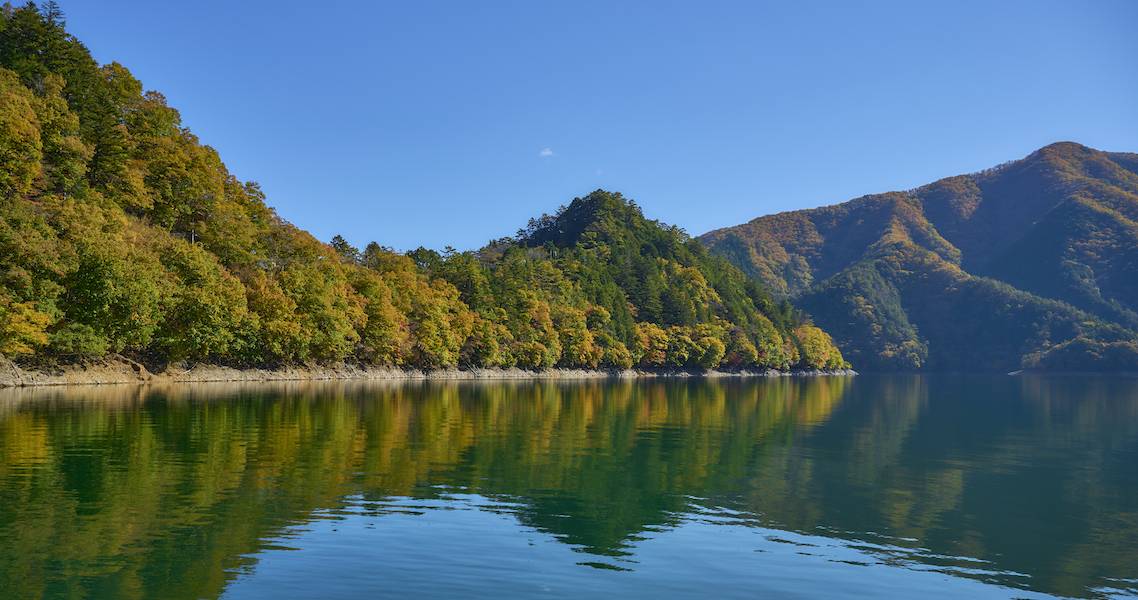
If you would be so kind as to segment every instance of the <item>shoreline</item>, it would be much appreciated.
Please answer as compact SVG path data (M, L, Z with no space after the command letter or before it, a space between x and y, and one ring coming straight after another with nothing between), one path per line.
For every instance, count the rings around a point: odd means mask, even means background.
M433 381L611 379L822 376L850 376L858 374L852 370L833 370L778 371L773 369L736 371L669 369L652 370L644 369L611 370L599 369L553 369L533 371L518 368L464 369L457 368L429 370L388 367L364 367L347 364L324 366L300 366L271 369L243 369L198 363L187 368L170 367L159 373L152 373L140 364L125 358L108 358L84 363L25 369L0 356L0 388L94 385L139 385L181 383L302 381Z

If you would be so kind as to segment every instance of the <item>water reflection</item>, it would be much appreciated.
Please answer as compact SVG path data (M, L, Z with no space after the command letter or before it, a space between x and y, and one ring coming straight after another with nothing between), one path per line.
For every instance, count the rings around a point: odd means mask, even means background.
M1036 591L1078 596L1138 589L1138 380L1109 378L875 377L853 378L631 382L424 384L319 383L46 389L0 392L0 581L16 597L212 598L238 574L251 572L266 549L289 545L289 532L318 518L416 512L474 497L477 510L503 515L578 552L573 563L638 571L645 537L695 521L769 531L769 543L802 542L801 535L833 539L881 564L928 570Z

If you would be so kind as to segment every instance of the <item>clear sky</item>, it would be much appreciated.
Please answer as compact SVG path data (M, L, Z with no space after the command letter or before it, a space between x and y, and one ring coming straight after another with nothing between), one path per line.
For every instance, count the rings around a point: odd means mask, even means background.
M216 147L237 177L259 181L282 216L326 240L338 232L358 245L372 240L403 250L421 245L470 249L517 230L530 218L601 186L636 199L648 215L698 233L780 211L835 203L864 194L905 188L1017 158L1052 141L1071 140L1107 150L1138 151L1138 0L1103 1L785 2L453 1L358 2L60 0L70 28L100 60L122 62L150 89L162 91L204 142Z

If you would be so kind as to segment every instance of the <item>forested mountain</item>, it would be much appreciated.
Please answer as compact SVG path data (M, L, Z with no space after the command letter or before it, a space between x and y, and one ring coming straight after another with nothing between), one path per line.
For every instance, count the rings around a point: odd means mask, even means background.
M703 246L677 228L646 219L637 205L618 194L598 190L530 223L513 238L496 241L478 252L438 254L422 248L410 254L427 274L453 284L482 325L474 337L513 341L506 346L544 348L545 359L529 358L525 364L556 365L557 347L568 364L609 364L613 365L729 367L763 366L784 369L797 365L815 368L839 368L846 364L826 333L802 320L787 302L776 303L758 284L721 258L710 255ZM475 345L493 356L493 342Z
M228 172L217 153L182 126L179 113L117 63L99 66L80 42L65 32L61 12L50 2L43 8L5 6L0 14L0 354L28 363L122 354L159 368L172 361L206 361L239 366L349 361L362 364L433 368L457 366L584 367L840 367L846 364L826 333L804 321L785 303L776 303L754 282L677 229L645 219L639 208L619 195L598 191L478 252L440 254L423 249L402 256L373 243L360 252L337 237L330 246L278 218L255 183L240 181Z
M700 238L714 253L726 257L780 296L797 302L828 330L855 365L875 369L1010 370L1023 367L1063 370L1138 370L1138 173L1138 154L1103 152L1065 141L1042 148L1025 158L978 173L947 178L914 190L867 196L838 205L766 216L739 226L710 232Z

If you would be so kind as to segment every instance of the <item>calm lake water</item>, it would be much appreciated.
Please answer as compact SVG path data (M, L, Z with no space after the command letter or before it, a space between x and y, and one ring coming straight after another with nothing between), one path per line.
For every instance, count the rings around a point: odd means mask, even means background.
M152 389L116 387L0 391L0 598L367 598L415 594L440 596L841 597L1118 597L1138 595L1138 378L1075 377L864 376L844 378L553 383L203 385Z

